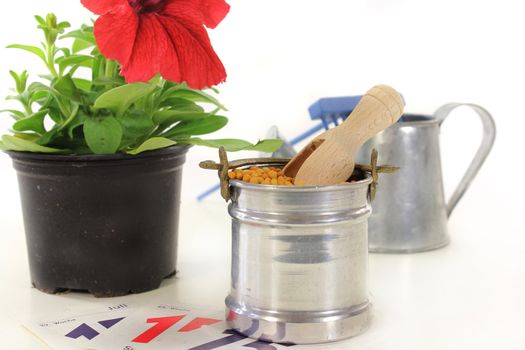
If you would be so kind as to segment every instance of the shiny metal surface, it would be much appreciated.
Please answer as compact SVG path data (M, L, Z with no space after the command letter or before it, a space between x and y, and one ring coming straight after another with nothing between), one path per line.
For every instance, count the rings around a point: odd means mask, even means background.
M371 211L368 199L368 188L372 178L367 178L349 185L292 187L257 185L232 180L232 200L229 210L232 220L232 280L231 291L226 300L229 315L228 320L231 327L250 337L281 343L305 344L335 341L353 336L365 330L370 320L370 307L367 274L368 251L367 232L367 220Z
M442 106L433 117L420 115L404 115L399 122L374 137L361 148L357 160L366 162L372 149L376 148L379 152L379 163L400 166L401 170L396 173L380 177L377 195L372 205L373 211L369 221L369 248L371 252L386 253L410 253L436 249L448 244L447 219L479 170L491 149L495 138L495 127L493 119L487 111L477 105L453 103ZM477 112L483 124L483 139L480 147L463 178L448 203L444 198L439 141L440 126L452 110L460 106L469 106Z

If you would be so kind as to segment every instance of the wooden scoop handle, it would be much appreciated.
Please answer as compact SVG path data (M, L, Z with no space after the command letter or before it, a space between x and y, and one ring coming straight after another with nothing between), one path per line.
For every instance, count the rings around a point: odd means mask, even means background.
M354 110L344 123L337 129L338 137L343 137L342 141L357 147L356 151L369 139L384 129L397 122L403 112L404 106L404 102L400 94L391 87L384 85L376 85L366 93Z
M336 184L346 181L353 172L355 164L355 155L359 149L367 140L397 121L403 113L404 103L400 94L391 87L384 85L378 85L369 90L363 97L352 113L345 122L331 132L329 137L312 152L301 164L296 174L296 182L301 182L307 185L323 185Z

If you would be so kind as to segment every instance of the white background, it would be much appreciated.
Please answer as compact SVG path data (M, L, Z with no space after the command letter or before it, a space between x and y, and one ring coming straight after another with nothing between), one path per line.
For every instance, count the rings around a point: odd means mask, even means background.
M229 126L210 137L238 137L254 141L264 137L269 126L275 124L290 139L314 125L307 115L307 107L320 97L362 94L375 84L386 83L400 91L406 99L408 112L431 114L439 106L448 102L470 102L480 104L489 110L497 121L498 135L494 150L464 201L505 213L504 225L525 225L516 222L524 187L517 170L521 163L516 157L520 148L521 130L525 125L522 106L523 82L525 77L524 6L520 0L500 0L496 1L464 0L419 1L415 0L322 1L298 0L231 0L231 12L219 26L210 33L212 41L228 72L228 81L220 86L220 99L228 108ZM11 43L36 44L41 40L32 14L56 13L59 18L78 25L89 20L92 15L77 1L26 0L6 3L0 14L0 96L5 96L12 85L8 70L29 70L33 77L46 70L42 64L28 53L2 48ZM458 111L456 117L446 123L443 134L443 151L446 191L450 193L470 159L481 137L479 124L471 113ZM194 148L190 153L185 171L184 197L190 200L214 183L216 175L198 169L199 160L218 158L215 150ZM16 199L16 183L8 156L1 156L0 162L3 199L0 204L9 208ZM6 114L0 117L0 127L5 131L10 124L10 117ZM12 106L11 102L0 101L0 109ZM231 158L243 157L247 154L233 154Z
M497 303L508 309L519 308L509 322L517 329L525 329L524 319L514 316L525 313L524 303L517 305L506 298L516 297L525 290L525 224L522 218L524 196L522 144L525 125L524 97L525 65L525 6L522 1L445 0L435 1L409 0L370 0L366 1L332 0L230 0L231 12L221 25L210 33L213 43L229 74L227 82L220 86L220 99L229 109L230 125L212 137L241 137L254 141L265 136L268 127L275 123L286 137L292 138L313 125L307 114L307 107L320 97L362 94L375 84L386 83L400 91L406 99L408 112L431 114L439 106L448 102L468 102L480 104L491 112L496 121L498 132L495 146L485 165L451 218L449 226L453 242L463 239L461 247L475 258L468 263L479 278L483 278L483 271L475 269L476 262L493 273L498 284L491 289L491 300L485 301L495 313ZM88 20L91 15L75 0L25 0L6 2L0 12L0 95L5 96L12 85L8 70L29 70L33 77L44 69L30 54L1 48L11 43L34 44L40 41L32 15L51 11L77 25ZM458 111L443 125L442 150L446 194L451 193L481 139L481 129L475 116L467 111ZM6 155L0 157L0 235L22 235L21 220L15 173ZM200 160L217 158L216 150L192 148L184 171L183 206L198 211L201 207L194 203L196 195L215 183L215 174L200 170L197 165ZM13 253L21 258L3 260L1 264L24 260L25 250L20 246ZM517 345L523 338L514 332L507 345ZM10 120L6 114L0 117L1 130L6 130ZM20 284L27 284L26 268L20 270ZM482 328L484 339L490 339L490 325ZM463 325L474 336L480 329ZM209 201L221 203L217 194ZM0 109L10 106L0 100ZM248 154L234 154L231 158L243 157ZM197 251L191 259L199 259ZM490 317L480 314L474 318Z

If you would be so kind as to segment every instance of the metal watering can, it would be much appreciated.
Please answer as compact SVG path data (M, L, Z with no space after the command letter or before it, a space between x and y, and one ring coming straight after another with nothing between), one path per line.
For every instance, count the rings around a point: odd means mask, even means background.
M473 104L450 103L439 108L433 116L406 114L395 124L377 135L363 146L357 158L360 161L368 158L371 150L375 147L379 152L379 162L398 166L402 169L394 174L380 178L379 184L380 188L372 205L373 209L369 222L369 251L381 253L411 253L437 249L448 244L447 222L448 218L478 172L489 153L494 143L496 131L494 120L484 108ZM461 106L471 107L479 116L483 125L483 139L475 156L448 203L444 197L439 142L440 127L451 111Z
M451 103L443 106L436 111L433 116L410 114L405 114L398 122L369 140L361 149L357 157L358 162L367 163L373 148L379 150L379 163L400 166L401 170L393 175L379 177L379 190L372 204L373 211L369 223L369 248L371 252L392 253L410 253L436 249L448 244L447 222L448 218L476 175L489 153L495 140L496 129L494 121L489 113L482 107L472 104ZM480 117L483 127L483 137L482 142L475 156L451 198L447 203L444 196L439 145L440 127L451 111L461 106L465 106L474 110ZM362 96L322 98L309 108L311 119L322 121L318 125L292 140L289 146L301 141L322 129L328 130L332 125L336 126L350 114ZM286 151L285 156L290 156L290 152Z

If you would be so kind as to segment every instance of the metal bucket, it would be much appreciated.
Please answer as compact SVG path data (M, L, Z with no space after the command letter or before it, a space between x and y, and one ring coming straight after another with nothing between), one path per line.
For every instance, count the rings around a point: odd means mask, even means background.
M309 344L336 341L357 335L366 329L371 318L367 271L368 259L368 236L367 221L371 211L368 192L372 178L367 174L362 174L362 180L349 184L326 186L287 187L252 184L235 180L230 182L232 196L229 211L232 218L232 274L231 291L226 300L229 326L252 338L278 343Z

